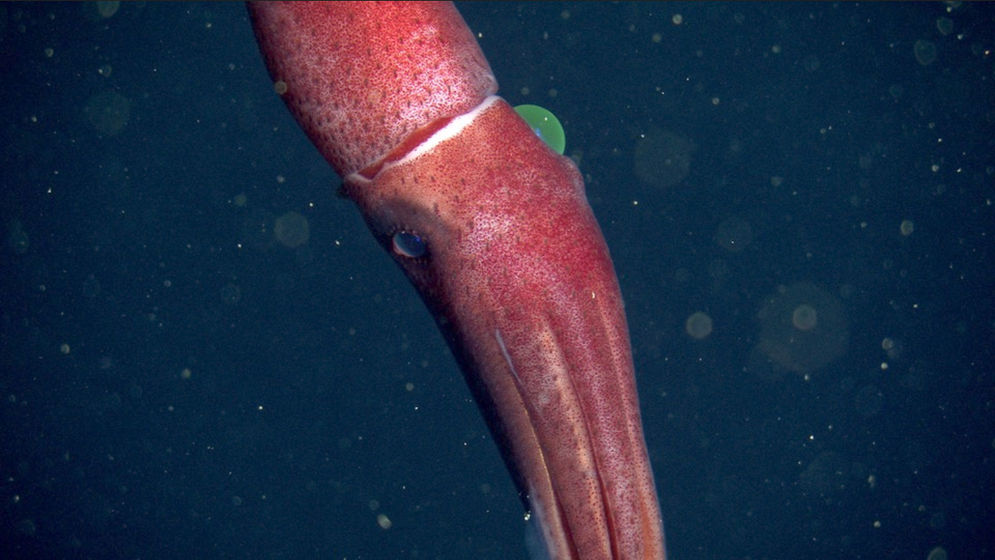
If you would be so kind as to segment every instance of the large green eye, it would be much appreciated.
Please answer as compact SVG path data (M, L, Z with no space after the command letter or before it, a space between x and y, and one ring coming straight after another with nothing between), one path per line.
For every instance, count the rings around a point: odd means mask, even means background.
M530 104L524 104L514 107L515 111L524 119L538 136L553 150L562 155L565 148L565 134L562 126L558 119L549 111L539 106Z

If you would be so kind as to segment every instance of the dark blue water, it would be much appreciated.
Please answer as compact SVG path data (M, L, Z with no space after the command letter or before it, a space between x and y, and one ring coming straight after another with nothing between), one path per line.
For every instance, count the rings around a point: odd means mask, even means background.
M125 4L108 18L93 4L0 4L0 159L2 163L0 281L0 558L524 558L522 511L509 477L448 350L412 288L372 239L351 203L333 196L339 182L273 93L241 4ZM461 5L511 102L544 104L561 119L614 257L627 304L648 444L654 465L672 558L924 558L940 546L954 559L993 557L995 434L993 256L995 181L992 5L579 4ZM693 338L685 322L697 312L711 318L711 331Z

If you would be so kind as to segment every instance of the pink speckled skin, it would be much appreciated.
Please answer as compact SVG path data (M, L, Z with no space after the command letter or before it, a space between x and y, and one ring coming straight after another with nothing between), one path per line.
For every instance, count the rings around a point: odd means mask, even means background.
M470 31L452 4L427 1L416 7L402 2L260 2L249 4L257 39L274 82L283 82L288 87L281 97L313 142L342 177L370 165L406 139L414 130L439 118L463 114L498 89L490 68Z
M619 289L606 244L585 197L582 179L571 159L553 153L500 97L488 97L497 87L472 35L452 5L407 4L373 9L366 4L335 3L338 7L321 9L308 5L252 4L251 9L258 39L274 79L287 82L286 102L319 149L344 177L343 192L357 203L373 233L415 284L454 351L530 511L537 518L549 557L557 559L664 559L662 523L641 426L628 333ZM414 258L395 248L394 237L399 231L416 235L425 243L426 253ZM383 106L362 92L371 89L405 92ZM383 45L403 45L404 56Z

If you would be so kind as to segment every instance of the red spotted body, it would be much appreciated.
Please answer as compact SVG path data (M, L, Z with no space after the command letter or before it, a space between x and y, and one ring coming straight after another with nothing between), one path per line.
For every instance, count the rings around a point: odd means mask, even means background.
M286 88L282 98L307 134L336 171L344 177L377 161L418 129L436 119L465 114L498 88L489 66L470 31L452 5L432 2L416 7L400 2L325 2L273 3L262 2L250 5L259 46L280 89Z
M629 341L621 297L608 250L585 196L581 176L572 161L551 151L495 92L496 83L469 29L451 4L420 3L377 5L339 2L251 4L253 23L272 76L292 112L325 157L344 178L343 192L359 206L370 228L420 292L454 352L530 512L536 518L549 557L557 559L664 559L663 535L658 503L643 437ZM399 246L399 235L418 246Z

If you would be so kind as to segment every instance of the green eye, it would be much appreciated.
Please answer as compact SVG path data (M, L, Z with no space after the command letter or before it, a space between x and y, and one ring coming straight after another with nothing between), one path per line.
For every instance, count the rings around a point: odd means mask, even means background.
M565 134L562 126L558 119L549 111L537 105L525 104L514 107L515 111L519 114L540 138L553 150L562 155L565 148Z

